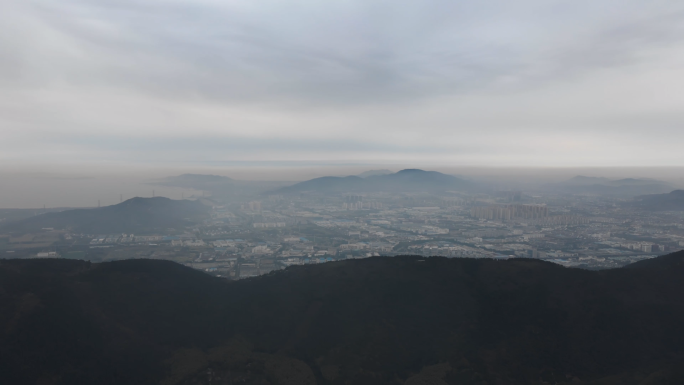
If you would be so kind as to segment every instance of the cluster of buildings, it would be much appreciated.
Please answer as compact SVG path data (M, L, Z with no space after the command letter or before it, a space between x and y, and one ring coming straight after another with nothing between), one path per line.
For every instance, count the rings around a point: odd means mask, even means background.
M327 195L306 193L290 196L276 195L263 200L238 203L215 203L210 219L181 234L120 234L91 236L90 247L126 247L138 250L141 257L169 258L218 276L236 279L271 273L289 266L324 263L340 260L382 256L407 255L482 258L530 258L543 259L571 267L599 268L616 267L684 248L684 213L664 213L639 211L615 199L603 197L534 196L518 193L468 194L464 193L434 194L396 193ZM66 234L71 241L74 234Z
M533 219L544 218L548 216L548 206L541 204L518 204L514 205L495 205L474 207L469 210L472 217L480 219L497 220L510 220L518 218Z
M384 205L380 202L374 201L364 201L363 196L359 195L350 195L346 196L345 200L342 204L342 210L375 210L382 209Z

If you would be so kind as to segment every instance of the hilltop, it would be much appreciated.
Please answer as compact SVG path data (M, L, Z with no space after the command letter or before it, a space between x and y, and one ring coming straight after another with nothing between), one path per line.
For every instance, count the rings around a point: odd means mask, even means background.
M99 208L85 209L75 209L43 214L21 220L5 222L0 229L14 232L37 231L43 228L68 229L73 232L106 234L111 233L135 233L158 232L169 228L180 229L194 224L209 216L209 208L198 201L184 200L173 200L165 197L143 198L137 197L125 201L119 204Z
M393 172L389 170L385 169L381 169L379 170L371 170L363 172L357 175L358 176L362 178L368 178L366 177L385 175L392 174Z
M385 257L294 267L262 277L234 282L223 281L168 261L130 260L97 264L64 260L0 260L0 370L6 383L191 384L554 384L629 384L682 383L684 379L684 301L684 251L623 269L600 271L569 269L547 262L525 259L510 260Z
M331 177L333 176L317 178L279 189L278 193L294 193L308 191L321 193L370 192L440 192L457 189L469 188L469 183L459 178L434 171L426 171L418 169L405 169L396 173L364 176Z

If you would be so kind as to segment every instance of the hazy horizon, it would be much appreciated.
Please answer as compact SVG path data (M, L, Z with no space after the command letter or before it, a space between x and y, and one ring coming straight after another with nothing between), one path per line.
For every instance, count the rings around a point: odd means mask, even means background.
M0 197L0 209L11 208L22 208L39 209L44 205L49 208L64 207L96 207L99 201L102 206L110 205L137 196L143 197L160 196L176 199L202 195L202 191L189 188L163 186L154 182L164 178L184 174L220 175L241 181L276 181L291 184L319 177L357 175L365 171L385 169L395 172L408 168L419 168L458 176L471 180L489 183L501 189L532 189L541 184L564 181L578 175L613 179L632 178L656 179L671 183L678 188L684 188L684 168L674 167L660 167L631 168L623 167L601 168L549 168L444 167L424 165L396 164L358 165L324 165L302 164L297 167L285 165L280 167L250 166L236 167L137 168L72 169L48 168L26 168L12 172L5 168L0 170L0 177L3 181L3 193Z
M323 176L355 175L368 170L418 168L485 180L511 186L563 180L576 175L653 178L681 184L684 162L679 146L684 140L684 93L684 5L668 1L541 1L457 3L439 0L425 2L337 1L316 4L304 1L135 1L68 0L57 3L43 0L9 1L0 4L0 149L0 176L4 182L0 207L85 206L117 202L120 195L151 195L150 180L187 173L214 174L241 180L296 182ZM159 188L159 194L175 197L184 192Z

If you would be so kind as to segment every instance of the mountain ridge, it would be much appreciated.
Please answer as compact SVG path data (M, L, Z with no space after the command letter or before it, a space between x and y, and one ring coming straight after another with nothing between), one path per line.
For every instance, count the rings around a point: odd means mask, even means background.
M362 178L371 177L369 176L385 175L392 174L392 171L386 169L383 169L379 170L371 170L363 172L355 176L358 176Z
M640 196L636 198L635 206L648 210L657 211L684 211L684 190L675 190L664 194L653 194Z
M405 169L392 174L374 175L364 178L357 176L338 177L330 176L316 178L276 190L279 193L293 193L307 191L323 193L368 192L394 191L411 192L446 191L452 189L460 189L469 187L469 183L459 178L434 171L426 171L418 169Z
M153 260L130 260L95 264L83 261L49 260L0 260L0 333L0 368L10 383L29 383L232 384L237 382L263 384L545 384L638 384L648 376L677 383L684 378L684 334L680 326L684 319L684 251L652 260L651 265L601 271L573 269L534 259L495 260L405 256L371 258L297 267L244 281L226 282L172 262ZM666 268L651 268L662 263Z

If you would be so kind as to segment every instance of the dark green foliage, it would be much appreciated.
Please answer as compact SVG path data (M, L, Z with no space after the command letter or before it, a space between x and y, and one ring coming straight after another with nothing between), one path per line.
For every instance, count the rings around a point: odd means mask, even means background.
M298 267L248 280L230 283L166 261L132 260L97 264L64 260L18 260L0 261L0 371L11 384L144 383L185 384L225 383L414 384L494 384L593 383L600 384L681 383L684 346L684 252L621 269L595 272L566 268L542 261L519 259L504 261L413 257L374 258Z

